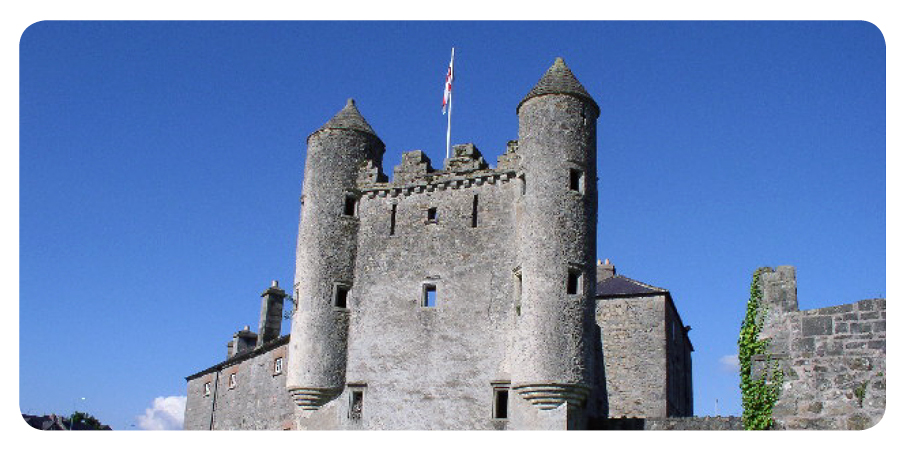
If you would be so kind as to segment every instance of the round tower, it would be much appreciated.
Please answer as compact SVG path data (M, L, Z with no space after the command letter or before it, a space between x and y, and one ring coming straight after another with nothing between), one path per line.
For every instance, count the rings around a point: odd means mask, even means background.
M595 370L594 341L596 324L594 318L596 275L595 261L597 208L596 175L596 123L600 108L559 57L554 63L537 84L518 105L520 170L522 193L517 205L517 234L522 291L512 372L512 387L521 397L541 409L553 409L567 402L570 410L584 410L594 383Z
M345 107L323 126L308 137L297 248L294 295L296 306L292 322L286 385L294 401L303 409L316 409L341 393L345 384L347 341L349 317L348 303L353 287L353 273L357 244L359 194L355 186L359 169L369 161L380 168L385 147L359 112L350 98Z

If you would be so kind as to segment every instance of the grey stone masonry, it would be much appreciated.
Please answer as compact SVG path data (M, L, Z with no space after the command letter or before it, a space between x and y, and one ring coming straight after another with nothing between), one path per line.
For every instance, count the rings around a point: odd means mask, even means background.
M263 293L258 335L248 330L235 342L226 361L189 377L186 429L453 429L457 430L592 429L607 419L609 403L620 413L656 417L691 415L691 346L668 292L636 284L627 299L598 300L598 277L625 283L612 266L597 268L597 122L601 109L559 57L517 106L518 140L510 140L492 168L474 143L455 145L451 156L436 167L422 150L405 152L389 177L382 171L385 146L352 100L308 138L300 210L294 281L290 294L294 305L290 335L279 338L278 313L285 293L275 285ZM638 289L654 294L637 300ZM605 367L604 354L613 364Z
M794 267L780 266L775 270L769 269L761 273L763 296L762 313L766 319L762 336L770 339L769 355L755 355L752 364L753 376L761 376L777 364L783 369L782 393L773 410L777 429L865 429L877 423L883 416L885 408L886 372L886 299L872 299L824 308L798 311Z

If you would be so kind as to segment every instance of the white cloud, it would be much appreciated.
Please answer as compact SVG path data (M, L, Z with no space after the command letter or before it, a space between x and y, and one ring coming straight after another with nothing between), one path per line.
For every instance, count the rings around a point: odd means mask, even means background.
M146 430L177 430L183 428L184 414L186 402L186 396L171 396L167 397L158 397L153 400L152 407L146 409L144 414L136 418L139 429Z
M720 369L725 372L738 372L739 368L738 355L736 354L731 354L720 357L719 362Z

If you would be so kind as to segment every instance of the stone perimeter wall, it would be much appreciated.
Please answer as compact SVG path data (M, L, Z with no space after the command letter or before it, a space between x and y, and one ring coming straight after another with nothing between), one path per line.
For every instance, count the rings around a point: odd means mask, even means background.
M886 368L886 299L871 299L837 306L802 311L798 310L795 274L794 267L780 266L775 270L769 269L761 274L765 320L762 337L771 338L770 355L755 355L751 370L757 375L770 366L769 360L778 361L782 367L784 379L780 398L774 408L774 418L777 429L865 429L878 423L885 411Z

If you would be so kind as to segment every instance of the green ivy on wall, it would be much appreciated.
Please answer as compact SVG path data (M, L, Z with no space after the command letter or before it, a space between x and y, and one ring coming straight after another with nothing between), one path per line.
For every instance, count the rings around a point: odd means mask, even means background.
M760 338L766 310L761 310L762 293L760 287L760 274L767 269L762 268L755 271L751 285L749 298L738 341L738 352L741 380L740 384L743 410L742 419L746 430L763 430L773 428L772 409L779 396L782 384L782 372L778 364L774 364L771 371L764 370L761 376L757 378L752 377L751 368L751 360L754 355L765 355L769 344L769 340ZM770 378L768 382L768 371Z

